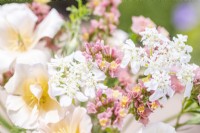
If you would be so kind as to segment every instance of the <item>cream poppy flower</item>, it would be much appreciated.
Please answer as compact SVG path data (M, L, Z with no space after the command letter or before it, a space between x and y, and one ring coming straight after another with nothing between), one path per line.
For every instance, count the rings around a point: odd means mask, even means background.
M64 21L61 18L56 10L54 9L51 10L46 18L38 25L36 29L35 30L35 26L37 21L37 16L28 8L26 4L18 4L14 3L12 4L8 4L1 6L0 7L0 61L1 63L0 68L0 72L2 73L8 70L12 64L16 61L16 63L31 64L45 62L47 61L47 57L46 55L42 50L36 49L36 46L40 40L44 37L48 37L53 38L60 28Z
M91 124L91 119L87 114L87 112L85 108L79 107L77 107L73 109L68 111L66 114L65 118L60 121L57 123L45 125L41 124L40 125L39 133L91 133L92 123Z
M48 77L47 68L40 64L31 65L19 64L16 67L15 72L13 76L7 83L5 86L6 91L8 92L8 96L6 100L6 103L7 113L12 122L16 125L23 128L28 129L33 129L38 127L38 124L40 120L47 122L57 122L63 117L62 115L64 111L55 100L51 99L51 98L48 93Z

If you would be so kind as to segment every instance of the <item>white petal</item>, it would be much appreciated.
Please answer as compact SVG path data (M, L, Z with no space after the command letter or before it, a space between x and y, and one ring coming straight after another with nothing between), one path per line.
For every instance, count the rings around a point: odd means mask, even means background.
M125 45L126 43L130 49L131 47L131 49L135 47L135 45L131 39L129 39L125 41Z
M149 98L150 102L151 100L152 102L157 100L166 95L164 94L163 93L163 92L159 90L156 90Z
M24 92L23 91L22 84L23 86L24 81L28 80L26 79L33 80L37 80L37 78L41 77L39 76L46 77L47 79L48 74L46 69L44 65L40 64L29 65L21 64L17 64L15 68L15 72L13 76L11 78L7 83L5 86L6 91L9 93L20 95L23 95Z
M139 72L140 68L140 67L139 63L138 63L134 61L132 61L131 64L131 69L133 74L137 74Z
M21 35L25 35L31 37L32 34L34 29L37 18L34 14L28 7L26 4L17 4L13 3L11 4L7 4L0 7L1 16L0 17L0 45L3 45L5 46L3 47L7 47L9 46L8 43L13 40L13 36L11 36L11 33L20 33ZM2 39L5 42L2 44Z
M187 82L184 94L184 97L188 97L189 98L190 97L193 85L192 82Z
M158 88L158 84L155 80L151 80L149 81L144 83L144 86L148 88L147 90L149 91L154 90L156 90Z
M66 107L72 104L72 98L68 96L64 95L60 97L59 102L62 107Z
M16 28L14 30L22 34L22 35L26 35L31 36L33 32L35 25L37 21L37 18L33 12L29 9L27 5L23 4L19 4L17 5L21 8L19 9L18 7L17 11L14 7L11 12L11 9L7 15L6 13L6 19L8 22L12 27L12 28Z
M27 129L32 129L37 128L38 124L37 126L38 113L37 110L33 110L33 111L29 109L26 105L26 104L22 98L18 96L14 96L10 95L7 97L6 104L7 112L10 119L14 124L20 127Z
M34 50L30 50L26 52L19 55L16 60L16 64L27 64L31 65L39 63L46 64L48 62L49 58L49 56L45 53L44 52L39 50L33 49Z
M59 14L55 9L52 9L49 13L47 17L41 22L35 32L34 43L34 45L38 43L38 41L44 37L46 37L53 38L59 30L64 22L64 21Z
M0 74L1 74L9 70L11 66L11 65L15 59L17 55L17 54L6 51L0 50L0 63L1 61L0 68Z
M150 124L142 128L138 133L176 133L175 128L167 124L160 122L156 123Z
M34 95L39 101L42 95L43 91L40 85L36 84L34 85L30 85L30 89L33 95Z
M144 75L146 75L146 76L150 74L151 73L151 69L149 68L148 68L144 71Z
M20 64L15 67L15 72L14 74L9 80L4 87L5 87L6 91L9 93L15 94L19 95L23 93L21 89L21 85L24 80L26 79L26 75L28 74L28 66Z
M100 83L96 85L98 86L95 88L100 89L105 89L109 88L102 83Z
M84 94L85 92L85 95L91 98L94 98L95 96L95 88L86 88Z
M72 119L70 123L71 126L70 127L71 131L70 129L70 133L75 133L77 130L78 128L80 131L80 133L89 133L91 132L91 128L92 126L90 117L88 116L86 112L87 112L85 108L80 107L76 107L78 108L75 108L74 113L73 111Z
M54 97L62 95L66 93L66 90L62 88L60 88L52 84L51 86L50 84L50 89L47 91L49 91L49 95L52 97Z
M81 133L91 133L92 125L91 119L88 115L84 115L84 116L81 121L79 126L80 132Z
M74 54L74 59L80 62L85 62L86 60L81 51L76 51Z
M100 70L96 67L93 67L92 72L94 75L95 80L98 81L103 81L106 77L105 73Z
M120 66L123 68L125 68L127 66L131 59L131 53L127 51L125 51L124 56L123 58Z
M59 121L59 119L60 121L62 116L58 110L50 110L52 111L45 112L44 117L41 119L43 120L47 123L55 123Z
M76 93L76 97L79 101L84 102L86 102L88 100L88 96L87 98L83 93L79 92Z
M167 90L167 94L170 98L174 95L175 91L173 89L169 88Z

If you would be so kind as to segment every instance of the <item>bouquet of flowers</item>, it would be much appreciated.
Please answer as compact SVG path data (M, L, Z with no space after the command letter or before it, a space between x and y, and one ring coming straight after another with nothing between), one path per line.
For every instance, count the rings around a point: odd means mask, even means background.
M18 133L28 132L39 133L113 133L123 132L126 117L131 115L132 120L141 122L144 125L139 132L144 133L175 133L175 130L185 125L196 124L200 124L200 70L199 66L190 63L192 47L186 44L188 36L178 35L172 38L164 28L155 24L148 18L141 16L134 16L132 19L131 33L126 33L118 28L120 13L118 9L121 0L91 0L83 5L81 0L77 0L78 7L72 6L66 9L71 12L68 19L66 19L54 9L43 3L36 2L18 4L14 3L2 5L0 9L0 72L1 96L5 96L5 102L1 104L1 109L7 113L9 121L5 120L4 116L0 116L0 125L5 128L7 132ZM184 93L184 98L181 112L174 117L168 119L167 121L178 118L175 127L162 123L149 124L149 115L159 108L163 108L166 101L175 95L175 93ZM186 114L190 114L195 117L181 124L179 119Z

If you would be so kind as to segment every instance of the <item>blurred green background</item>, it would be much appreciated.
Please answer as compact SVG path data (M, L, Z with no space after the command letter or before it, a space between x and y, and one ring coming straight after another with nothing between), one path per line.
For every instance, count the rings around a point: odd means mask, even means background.
M146 17L148 17L154 21L157 25L165 27L169 32L171 36L173 36L177 34L185 34L189 36L188 40L188 44L192 46L193 47L192 58L192 62L193 62L200 65L200 10L200 0L122 0L122 3L119 8L121 12L120 23L119 27L127 32L130 32L130 28L132 23L132 19L131 21L132 16L138 16L142 15ZM75 0L54 0L55 1L49 4L59 10L59 12L65 13L66 6L68 6L75 3ZM13 2L14 0L0 0L1 5L2 3ZM30 2L32 0L15 0L16 3L17 2L29 1ZM173 21L176 20L176 22Z

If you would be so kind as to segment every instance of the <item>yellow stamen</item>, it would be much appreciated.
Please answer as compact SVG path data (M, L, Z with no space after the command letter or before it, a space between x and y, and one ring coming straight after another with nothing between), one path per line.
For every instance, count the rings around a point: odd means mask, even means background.
M100 0L94 0L93 4L94 4L95 7L98 6L100 2L98 1Z
M110 64L110 69L112 69L112 70L117 68L118 66L118 64L114 61L113 60Z
M100 65L101 70L102 69L105 68L106 64L105 60L104 62L103 60Z
M121 117L125 117L126 115L125 109L120 109L119 114Z
M101 126L104 126L102 127L106 126L106 125L108 121L108 119L104 118L99 120Z
M139 93L137 92L140 92L142 88L139 86L135 86L134 88L133 86L133 90L132 88L133 92Z
M145 108L144 105L140 105L137 110L138 110L139 113L144 113Z
M83 34L83 39L86 41L88 41L89 37L89 34L87 32Z
M156 109L158 108L158 104L155 102L154 101L151 105L151 109L155 110Z
M127 96L123 96L121 100L121 104L123 107L126 106L126 105L128 101L128 97Z
M119 98L120 94L121 93L117 90L114 90L113 93L113 97L115 98Z

